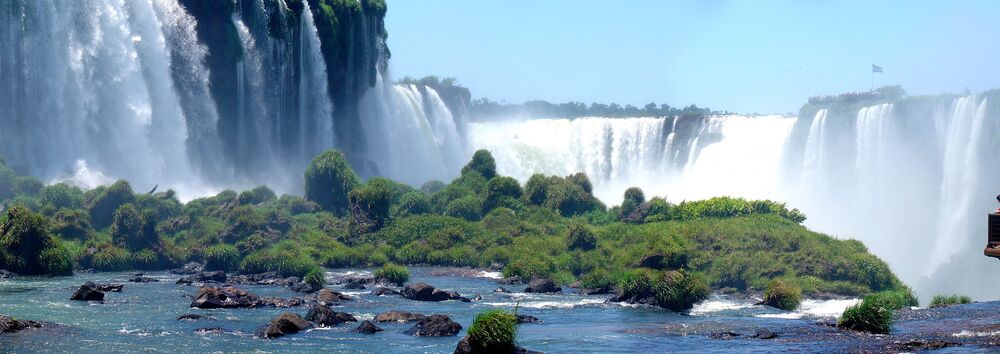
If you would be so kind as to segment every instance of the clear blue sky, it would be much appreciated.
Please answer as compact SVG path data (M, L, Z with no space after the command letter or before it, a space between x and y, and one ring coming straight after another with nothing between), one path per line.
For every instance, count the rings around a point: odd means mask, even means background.
M912 95L985 90L1000 87L1000 1L840 1L682 1L631 0L611 1L565 0L389 0L387 22L393 76L453 76L472 90L473 96L513 102L542 99L554 102L575 101L642 105L651 102L683 106L693 103L715 109L743 112L794 112L809 96L869 89L871 63L885 67L885 73L875 75L876 85L900 84Z

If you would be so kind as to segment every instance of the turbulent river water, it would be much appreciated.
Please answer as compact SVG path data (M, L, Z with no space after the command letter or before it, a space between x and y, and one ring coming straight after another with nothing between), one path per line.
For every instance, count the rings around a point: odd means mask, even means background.
M836 352L898 348L918 338L962 344L954 349L982 348L986 341L1000 338L1000 331L989 326L1000 321L999 303L980 303L941 309L903 310L891 336L873 336L838 330L828 325L838 313L857 300L806 300L800 310L791 313L753 304L754 298L714 295L688 312L680 314L661 309L604 303L607 296L587 296L570 293L547 295L522 293L523 285L505 285L512 293L496 293L498 273L472 271L472 276L439 275L442 268L412 268L412 282L423 282L470 297L481 294L482 300L469 303L450 301L437 303L413 301L394 296L373 296L369 290L346 290L334 284L328 287L357 297L334 310L348 312L363 321L383 312L396 309L427 314L446 314L464 327L456 337L414 337L403 333L411 324L379 323L385 331L370 335L355 333L356 322L268 340L257 338L255 332L280 312L290 311L305 316L307 307L203 310L188 307L197 287L174 284L179 276L163 272L146 274L162 281L142 284L125 282L131 273L83 273L70 277L40 278L28 277L0 280L0 296L5 314L18 318L53 322L60 326L0 335L0 352L323 352L451 352L478 312L497 307L540 318L544 323L519 325L518 342L523 347L544 352L732 352L770 352L783 351ZM108 293L103 303L67 300L77 286L86 281L125 283L123 291ZM298 297L303 295L277 286L239 286L262 296ZM365 274L369 270L327 270L329 280L348 274ZM192 313L211 316L215 320L177 321L177 316ZM221 330L198 331L207 327Z

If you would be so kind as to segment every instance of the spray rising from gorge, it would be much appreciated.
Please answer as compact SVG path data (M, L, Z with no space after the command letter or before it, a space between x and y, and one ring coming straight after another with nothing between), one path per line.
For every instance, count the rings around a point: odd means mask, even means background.
M280 192L301 193L302 173L312 156L331 147L344 151L354 168L366 177L381 175L414 185L453 178L475 149L488 148L496 155L499 171L524 181L536 172L564 176L582 170L593 180L596 195L609 205L620 203L623 190L633 185L676 202L724 195L781 200L805 212L810 228L846 238L859 238L923 294L945 289L986 297L1000 295L1000 286L979 284L969 273L988 270L990 259L961 256L978 249L984 231L981 214L992 209L999 143L991 134L1000 124L1000 99L995 91L978 95L922 97L888 96L871 99L829 99L807 103L796 117L692 114L660 117L507 119L500 121L469 121L469 97L437 85L392 82L382 9L366 1L327 11L315 1L246 0L219 3L190 0L100 0L68 1L6 1L0 8L0 55L0 149L9 165L49 182L63 181L90 187L124 177L143 190L157 185L177 190L184 199L266 183Z

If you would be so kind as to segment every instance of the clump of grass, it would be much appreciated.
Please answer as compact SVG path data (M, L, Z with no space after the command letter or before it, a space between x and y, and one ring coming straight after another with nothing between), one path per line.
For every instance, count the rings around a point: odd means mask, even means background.
M929 307L944 307L952 305L961 304L967 304L972 302L970 296L960 295L937 295L932 298L932 300Z
M374 273L374 277L378 280L382 280L400 286L410 279L410 273L406 267L390 263L388 263Z
M473 322L468 331L469 344L475 349L484 352L504 352L504 349L509 349L515 346L515 342L517 330L517 320L515 315L509 312L498 309L484 311L477 314Z
M918 300L909 288L905 288L901 290L893 290L883 291L867 295L864 297L863 301L868 302L877 302L890 309L897 310L905 307L918 306Z
M316 289L322 288L326 285L326 281L324 272L320 268L316 268L311 270L304 276L303 281L305 283Z
M778 279L771 282L766 289L764 296L764 304L769 306L788 311L793 311L799 307L802 299L802 290L799 288L782 280Z
M885 302L877 301L868 301L862 300L862 302L846 309L839 320L837 326L841 328L858 331L862 331L877 334L888 334L891 330L893 318L893 310L887 307Z

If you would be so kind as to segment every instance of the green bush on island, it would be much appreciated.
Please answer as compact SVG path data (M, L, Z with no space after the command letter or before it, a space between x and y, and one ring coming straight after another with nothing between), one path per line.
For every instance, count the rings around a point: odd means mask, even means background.
M14 206L7 210L6 214L0 221L0 269L5 269L22 274L43 274L66 275L71 273L73 268L69 255L63 247L59 240L50 235L47 221L43 216L20 206Z
M302 282L308 285L315 289L320 289L326 285L326 281L325 274L322 270L318 268L314 268L307 273L303 278Z
M307 197L276 196L265 186L242 192L228 190L181 204L172 191L136 195L125 181L84 191L61 184L37 188L37 183L22 183L25 193L16 186L0 186L11 191L0 203L12 210L32 210L45 235L31 266L19 268L3 263L2 268L25 274L65 273L66 258L73 267L101 270L166 269L192 261L209 262L209 268L252 273L275 271L285 276L303 276L321 266L348 267L407 265L501 267L505 276L552 278L563 285L579 280L585 289L600 292L617 288L650 304L681 310L700 300L712 288L763 291L776 277L806 294L825 293L858 296L879 292L908 291L885 264L858 241L837 239L810 231L801 225L804 215L778 202L720 198L672 204L661 197L648 197L632 190L621 206L607 207L595 198L589 178L583 173L560 176L533 175L522 185L510 177L495 176L495 163L487 150L479 151L460 176L449 182L429 182L419 190L382 178L373 178L363 185L340 152L330 150L316 157L305 174ZM4 238L4 260L25 258L10 237ZM5 180L27 179L2 166L0 173ZM626 220L618 219L630 208ZM0 223L10 218L0 213Z
M943 307L951 305L962 304L967 304L972 302L970 296L960 295L937 295L933 297L929 307Z
M509 312L497 309L483 311L476 315L468 331L468 337L469 345L477 352L491 353L512 352L516 346L517 324L517 319L515 315Z
M799 288L780 279L776 279L769 284L765 292L763 301L766 305L787 311L792 311L798 308L802 299L802 290Z
M385 263L382 268L376 271L373 275L376 280L383 280L394 285L401 286L410 279L410 274L406 267L390 263Z
M305 172L305 191L306 199L315 202L325 210L340 214L346 212L348 205L348 193L360 184L360 180L348 164L347 160L341 152L334 150L327 150L314 158Z
M850 330L867 332L877 334L888 334L891 329L894 315L893 311L886 303L879 301L863 301L846 309L841 316L837 324L838 327Z

